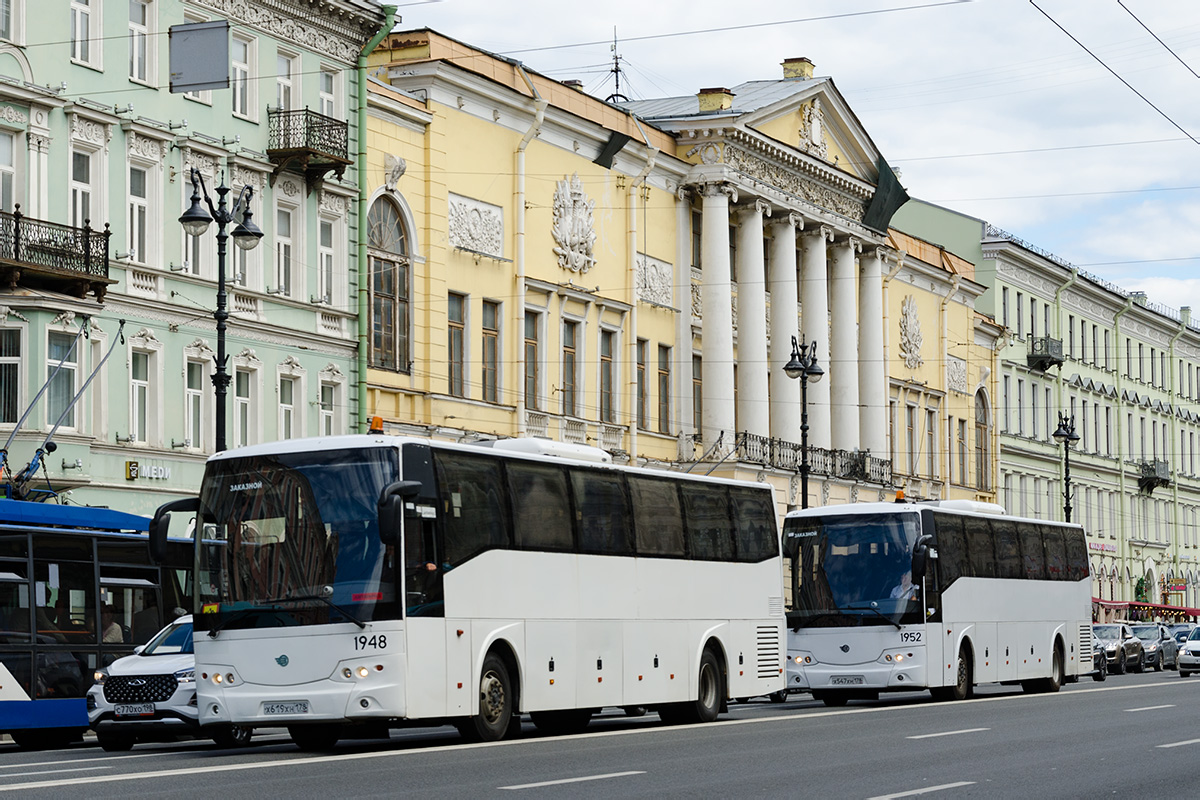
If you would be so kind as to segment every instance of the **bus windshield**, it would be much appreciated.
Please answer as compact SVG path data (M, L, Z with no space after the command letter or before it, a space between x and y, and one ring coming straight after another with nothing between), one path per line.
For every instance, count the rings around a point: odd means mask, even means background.
M919 517L913 513L840 515L818 517L787 517L783 535L785 553L790 565L792 610L787 617L792 628L813 627L890 625L922 622L920 585L913 585L911 573L912 550L919 533Z
M196 629L252 628L394 619L399 616L393 579L393 548L382 546L378 531L377 502L381 489L398 478L398 460L392 448L357 448L348 450L272 454L210 461L201 489L201 514L207 529L205 537L224 540L218 590L219 604L207 604L196 618Z

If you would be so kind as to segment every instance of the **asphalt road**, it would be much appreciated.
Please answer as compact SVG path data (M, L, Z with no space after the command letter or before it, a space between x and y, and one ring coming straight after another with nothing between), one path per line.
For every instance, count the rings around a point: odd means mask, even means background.
M397 730L389 740L345 741L327 755L299 753L283 731L262 731L248 750L222 750L205 741L137 745L129 754L106 754L91 740L62 751L26 752L0 745L0 797L126 797L134 795L231 798L421 796L429 797L612 796L885 798L929 795L933 797L1074 797L1107 795L1190 796L1200 755L1199 677L1183 679L1171 671L1111 677L1101 684L1086 678L1054 695L1025 695L1016 687L980 687L975 700L935 704L926 693L889 695L876 702L857 702L831 710L801 694L784 704L736 704L713 725L664 727L653 713L636 719L608 709L584 734L566 737L540 737L527 722L521 739L486 745L463 745L452 728Z

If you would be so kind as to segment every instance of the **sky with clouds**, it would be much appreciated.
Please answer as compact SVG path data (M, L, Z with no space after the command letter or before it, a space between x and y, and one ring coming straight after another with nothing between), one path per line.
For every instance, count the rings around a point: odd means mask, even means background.
M816 64L816 75L831 77L912 196L976 216L1128 290L1146 290L1153 302L1200 309L1200 102L1200 2L1193 0L1025 0L830 0L748 5L712 0L609 0L597 3L565 3L561 0L401 2L399 29L428 27L474 46L520 60L530 68L559 80L580 79L588 92L603 97L613 92L610 49L615 30L624 73L621 92L633 99L692 94L700 88L778 77L784 58L806 56Z

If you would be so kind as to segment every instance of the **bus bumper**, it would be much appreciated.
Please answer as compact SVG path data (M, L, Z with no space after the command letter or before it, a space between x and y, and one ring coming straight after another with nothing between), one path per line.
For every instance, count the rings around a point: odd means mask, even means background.
M207 678L198 675L197 699L201 725L233 724L255 726L280 726L309 723L361 721L404 717L406 713L404 682L400 656L376 656L341 661L332 674L315 681L290 685L267 685L240 681L235 667L224 665L206 666ZM223 677L219 684L213 680L216 675Z
M787 687L792 690L857 690L890 691L921 690L928 686L927 666L921 652L900 661L876 661L853 664L825 664L805 653L789 653L787 673Z

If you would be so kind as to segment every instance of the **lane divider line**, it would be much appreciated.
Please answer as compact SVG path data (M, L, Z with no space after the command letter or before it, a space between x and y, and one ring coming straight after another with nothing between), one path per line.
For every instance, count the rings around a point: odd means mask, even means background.
M921 788L908 791L885 795L876 796L868 800L895 800L956 788L973 785L977 782L969 781L961 781L942 785Z
M970 733L987 731L991 728L974 728L970 729L966 729L918 735L908 736L906 738L912 740L926 739Z
M1191 745L1200 744L1200 739L1194 739L1172 743L1157 745L1156 747L1160 749L1166 749Z
M501 790L518 790L584 782L646 774L646 771L628 771L572 778L498 787Z
M1138 708L1126 709L1127 713L1146 711L1166 709L1175 707L1175 704L1164 704L1166 705L1161 705L1142 707Z

